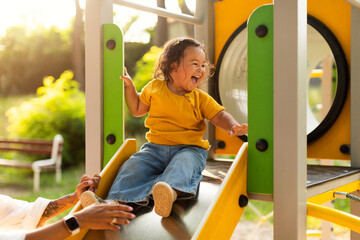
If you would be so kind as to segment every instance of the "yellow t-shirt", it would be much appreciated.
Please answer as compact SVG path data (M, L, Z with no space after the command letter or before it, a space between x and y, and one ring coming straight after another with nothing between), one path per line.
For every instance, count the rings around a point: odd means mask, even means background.
M145 126L150 129L146 134L146 138L149 142L162 145L179 145L183 144L194 145L207 149L209 148L209 142L202 139L206 129L205 119L211 120L219 111L224 110L224 107L220 105L209 95L200 89L196 89L189 93L182 96L177 95L170 91L167 86L166 81L155 79L148 83L142 90L140 94L140 99L145 105L149 106L148 116L145 121Z

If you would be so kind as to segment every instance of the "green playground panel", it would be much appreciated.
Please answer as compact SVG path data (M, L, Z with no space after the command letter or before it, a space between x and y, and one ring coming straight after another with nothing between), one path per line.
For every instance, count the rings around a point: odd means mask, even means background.
M104 132L103 141L103 168L107 164L122 144L124 140L124 120L123 107L124 103L123 98L123 81L118 77L123 75L124 57L124 51L123 34L120 28L114 24L110 23L103 25L103 48L104 52L103 63L104 72L103 93L103 134Z
M247 27L248 31L248 54L247 58L248 64L248 159L248 184L247 188L249 193L264 194L273 194L273 5L262 5L254 11L249 18ZM262 152L256 148L256 144L260 139L264 139L268 144L268 148Z

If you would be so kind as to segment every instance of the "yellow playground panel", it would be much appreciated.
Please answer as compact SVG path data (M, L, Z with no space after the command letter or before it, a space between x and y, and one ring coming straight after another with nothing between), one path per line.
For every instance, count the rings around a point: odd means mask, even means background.
M219 64L219 58L223 51L226 51L226 46L234 38L233 34L237 31L239 27L246 23L251 13L258 7L264 4L272 3L273 1L260 0L256 1L234 0L229 0L225 1L220 1L215 3L215 62L218 72L221 67ZM351 5L346 1L339 0L337 1L313 0L308 0L307 13L314 17L327 26L337 38L345 54L347 62L350 63L351 57L350 51L351 43L351 33L350 29L351 19ZM350 160L350 155L339 151L342 145L350 144L350 90L344 98L344 104L338 117L329 129L321 136L316 140L308 144L307 150L308 158L323 159L339 159ZM216 149L216 153L221 154L230 154L235 155L243 142L242 140L229 137L223 130L216 128L216 133L215 137L217 141L224 141L225 147ZM224 105L231 110L229 111L235 114L238 109L233 109L233 105L228 106ZM215 79L220 86L222 79ZM221 89L216 89L221 98ZM234 74L231 71L229 75Z

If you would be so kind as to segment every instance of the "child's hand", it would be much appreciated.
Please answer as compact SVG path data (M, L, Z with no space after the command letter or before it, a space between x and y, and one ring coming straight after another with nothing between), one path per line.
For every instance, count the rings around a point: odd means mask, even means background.
M119 79L122 79L124 81L125 85L126 87L126 85L130 85L132 84L132 80L130 76L128 74L126 67L124 67L124 75L119 77L121 78Z
M101 179L100 175L96 174L92 177L88 176L90 175L83 174L85 175L82 175L80 182L76 187L76 194L78 199L80 199L81 194L86 191L89 190L94 192L95 193L101 180Z
M248 125L246 124L240 124L233 126L230 132L230 136L240 136L248 133Z

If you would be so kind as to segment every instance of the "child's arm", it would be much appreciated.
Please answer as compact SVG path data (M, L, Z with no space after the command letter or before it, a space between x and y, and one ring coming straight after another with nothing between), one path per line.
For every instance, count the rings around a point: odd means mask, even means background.
M230 133L230 136L240 136L246 134L247 134L247 124L240 124L234 119L232 115L223 110L223 111L218 112L210 121L216 126L221 128L226 131Z
M132 80L128 74L126 68L124 68L124 75L119 77L124 81L125 95L125 100L131 115L135 117L140 117L144 115L148 112L149 108L149 107L140 101L139 96L137 92L134 84Z

